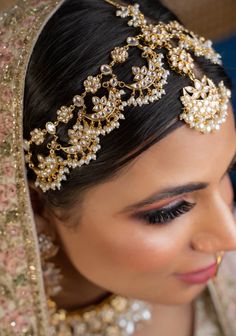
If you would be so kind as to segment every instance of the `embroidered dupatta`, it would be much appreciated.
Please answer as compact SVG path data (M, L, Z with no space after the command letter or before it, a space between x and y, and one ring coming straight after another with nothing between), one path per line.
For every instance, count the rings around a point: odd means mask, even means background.
M19 0L13 8L7 12L2 14L0 18L0 335L4 336L13 335L20 335L43 336L50 335L46 299L43 281L36 230L31 207L24 160L23 145L23 114L24 86L26 73L31 53L39 35L46 23L63 1L57 0ZM211 295L224 336L236 336L236 328L236 279L231 275L236 273L236 255L228 261L224 260L220 274L216 281L209 284L209 288ZM199 318L196 329L196 336L211 336L205 333L203 320Z

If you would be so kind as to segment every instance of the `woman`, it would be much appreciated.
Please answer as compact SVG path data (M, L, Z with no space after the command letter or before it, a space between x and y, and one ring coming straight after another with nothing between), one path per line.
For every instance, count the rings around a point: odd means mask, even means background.
M131 335L139 336L168 335L235 335L236 327L234 322L236 282L235 277L236 228L233 213L233 193L228 174L235 161L235 127L230 100L230 82L220 64L220 56L214 52L210 43L190 32L177 22L175 16L158 1L139 1L140 7L130 2L118 2L98 0L75 1L29 0L20 2L8 13L2 16L0 29L1 43L1 148L0 305L1 335Z

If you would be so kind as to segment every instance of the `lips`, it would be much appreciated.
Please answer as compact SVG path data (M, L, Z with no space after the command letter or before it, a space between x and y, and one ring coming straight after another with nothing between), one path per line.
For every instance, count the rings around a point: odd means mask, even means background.
M181 280L187 283L192 284L202 284L207 282L207 281L215 276L217 268L217 264L215 261L215 263L203 269L198 270L193 272L178 274L176 274L176 277Z

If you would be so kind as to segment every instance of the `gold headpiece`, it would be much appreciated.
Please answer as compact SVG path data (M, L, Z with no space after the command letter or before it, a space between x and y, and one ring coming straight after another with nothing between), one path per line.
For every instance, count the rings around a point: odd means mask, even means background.
M194 73L194 60L192 56L204 57L215 64L221 64L220 57L213 49L211 42L189 31L176 21L172 21L167 24L161 22L156 25L148 24L144 16L140 11L138 4L126 6L119 5L109 0L105 0L118 8L116 15L122 18L129 18L128 25L141 29L138 35L128 37L124 45L115 47L111 52L111 63L101 65L100 74L90 76L83 82L85 91L74 97L72 105L59 108L57 112L57 120L47 122L44 129L37 128L32 131L30 140L25 141L26 158L29 166L37 176L36 185L45 192L50 189L60 189L61 183L72 168L80 167L96 159L96 154L100 147L100 136L108 134L114 129L119 127L119 119L125 119L123 112L127 106L139 106L152 103L160 99L166 93L164 88L170 72L164 68L162 60L165 56L157 49L164 48L167 52L166 59L171 69L183 76L187 76L192 80L193 86L184 87L181 99L183 110L180 116L180 120L184 120L190 127L204 133L208 133L214 130L219 130L222 123L226 122L227 110L227 105L230 96L230 92L221 81L217 87L210 79L205 76L201 79L197 79ZM141 67L133 66L132 71L134 78L133 83L125 83L119 79L113 70L114 65L123 63L128 59L130 48L138 48L142 53L141 57L146 60L146 65ZM57 134L57 129L60 124L67 123L76 116L76 122L68 131L69 142L66 146L60 143ZM38 153L37 164L32 160L31 145L38 146L45 142L49 141L47 145L48 153L46 157ZM85 98L88 94L92 96L93 112L86 110ZM96 95L100 88L107 90L107 95L100 97Z

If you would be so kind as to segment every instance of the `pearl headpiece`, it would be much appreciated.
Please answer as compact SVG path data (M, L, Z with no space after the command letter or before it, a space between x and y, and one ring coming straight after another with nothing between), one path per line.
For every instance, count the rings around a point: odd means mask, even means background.
M165 93L165 86L168 80L169 72L163 65L164 56L159 49L164 48L167 53L166 59L171 69L181 75L189 77L194 85L185 87L180 98L183 105L183 110L179 118L191 127L203 133L209 133L220 128L222 123L226 122L227 112L227 105L231 94L222 81L217 87L210 79L205 76L201 79L197 79L194 72L194 62L193 55L197 57L204 57L215 64L221 64L220 55L213 50L211 41L206 40L189 31L176 21L172 21L167 24L161 22L156 25L148 24L137 3L133 6L121 6L111 0L105 0L118 8L116 15L124 19L128 18L128 25L140 29L139 35L128 37L124 45L115 47L110 53L111 59L110 64L103 64L100 68L100 73L96 75L90 75L84 81L84 91L73 98L73 103L69 106L63 106L58 109L56 121L48 121L43 129L36 128L30 134L30 139L25 141L26 159L30 169L36 174L36 185L45 192L51 189L60 189L62 181L66 179L71 169L87 164L92 160L96 160L96 154L100 147L100 136L108 134L120 125L119 120L125 119L124 112L128 106L140 106L158 101ZM133 48L138 48L141 52L141 57L146 61L146 65L140 67L135 65L132 67L133 83L126 83L120 80L113 69L115 65L125 63L129 56L129 51ZM67 124L71 119L76 117L76 121L68 131L68 145L61 144L57 132L58 126L63 123ZM48 156L37 154L37 163L33 161L31 149L32 145L37 146L42 145L47 140ZM85 98L90 95L93 105L92 112L86 107ZM107 95L97 95L100 89L107 90Z

